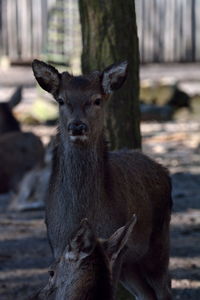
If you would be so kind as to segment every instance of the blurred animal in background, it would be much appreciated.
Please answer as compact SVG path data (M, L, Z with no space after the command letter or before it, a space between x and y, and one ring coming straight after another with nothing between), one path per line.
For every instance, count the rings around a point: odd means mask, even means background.
M187 93L183 91L176 85L175 85L171 96L168 100L165 105L161 106L156 105L156 99L153 99L150 104L148 104L143 101L140 102L141 118L142 121L168 121L172 120L175 113L176 112L182 108L187 108L190 112L191 110L191 98Z
M167 104L175 108L175 109L186 108L191 109L191 98L187 93L183 91L175 84L173 90L172 96L170 98L167 102Z
M13 114L13 108L21 102L22 98L22 86L19 86L7 102L0 102L0 136L3 134L13 131L20 131L20 124Z
M0 193L7 193L11 191L16 191L19 184L25 173L29 171L35 167L43 164L44 154L44 148L42 143L39 137L32 133L28 132L22 132L21 130L19 121L15 117L13 113L13 108L18 104L19 104L22 98L22 86L19 86L11 97L8 102L4 102L0 103Z
M43 145L39 138L32 133L26 132L28 133L16 132L11 132L4 135L0 137L0 193L6 193L10 191L15 191L17 188L19 183L25 174L25 173L29 171L38 165L42 165L44 157L44 150Z
M124 226L115 231L111 237L105 240L97 239L92 228L86 219L82 220L81 224L73 237L66 247L60 258L52 267L49 272L50 277L48 284L32 299L43 299L62 300L69 299L84 300L88 299L95 300L114 300L112 268L115 261L120 254L124 255L126 250L126 245L136 222L136 217L134 214L130 221Z
M52 160L53 152L55 144L55 136L53 136L50 142L47 146L45 150L44 164L37 166L33 169L25 174L19 186L19 188L16 194L14 194L12 204L11 202L10 209L13 210L17 210L22 211L43 209L45 206L45 198L49 184L50 177L52 168Z

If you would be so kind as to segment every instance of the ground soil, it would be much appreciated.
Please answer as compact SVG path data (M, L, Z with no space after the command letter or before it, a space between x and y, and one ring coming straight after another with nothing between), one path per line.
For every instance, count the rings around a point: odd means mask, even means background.
M200 184L200 122L178 123L171 122L163 125L157 124L146 124L142 125L144 138L143 148L145 152L149 154L155 159L168 167L171 173L173 188L173 203L174 201L171 223L171 247L170 270L172 277L173 299L190 300L196 300L200 299L200 196L199 192Z

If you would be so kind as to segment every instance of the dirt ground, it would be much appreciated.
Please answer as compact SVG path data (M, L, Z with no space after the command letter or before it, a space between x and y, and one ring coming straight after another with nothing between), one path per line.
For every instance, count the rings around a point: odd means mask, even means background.
M200 299L200 195L199 191L200 183L200 121L190 121L186 122L171 122L163 124L153 123L148 123L142 124L143 146L143 151L169 168L172 177L173 187L173 199L174 203L171 224L171 249L170 270L172 277L173 295L173 299L190 300L196 300ZM44 211L15 212L8 209L11 199L11 195L2 195L0 198L0 300L20 300L27 299L45 283L48 277L47 272L48 266L51 261L51 252L46 237L46 231L44 223ZM150 67L142 70L141 77L145 79L144 75L155 78L160 78L159 72L166 76L172 75L180 80L184 74L183 80L187 81L189 73L196 78L200 78L200 68L190 66L191 72L181 69L174 66L174 74L172 69L168 69L163 73L163 69L157 72L157 69ZM13 88L13 81L17 84L24 83L23 70L18 73L12 71L8 77L6 72L0 72L0 81L5 88L0 90L0 99L4 99L5 91L9 90L9 94ZM32 75L30 69L26 79L26 84L25 97L34 99L36 93L34 88ZM52 134L54 130L41 126L37 126L33 130L43 137L43 141L47 141L48 134ZM195 88L199 89L200 85L195 82ZM195 81L193 77L188 79Z
M189 123L168 123L164 125L154 124L146 124L142 126L144 138L143 146L144 152L148 153L155 159L168 167L171 173L173 188L173 200L174 204L171 222L171 250L170 269L172 277L172 283L174 299L189 300L196 300L200 299L200 196L199 192L200 182L200 122L191 122Z

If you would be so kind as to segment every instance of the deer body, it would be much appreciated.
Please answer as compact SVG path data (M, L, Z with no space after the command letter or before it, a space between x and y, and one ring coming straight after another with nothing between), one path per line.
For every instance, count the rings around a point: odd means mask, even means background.
M0 137L0 193L6 193L11 190L16 191L19 183L25 174L32 169L38 165L42 165L44 157L44 151L42 143L38 137L31 133L11 132L4 135Z
M16 191L18 187L19 183L27 171L29 171L38 165L42 165L44 156L44 148L40 140L37 136L30 132L22 132L20 128L20 124L13 114L12 109L21 101L22 97L22 88L20 85L16 90L9 100L8 102L0 103L0 193L6 193L12 190Z
M143 225L141 220L141 232L137 233L141 242L141 233L144 240L141 244L140 254L145 251L143 244L150 238L152 229L153 213L157 210L160 216L160 225L163 221L162 210L164 215L169 204L165 202L166 194L169 193L170 187L167 175L162 167L149 159L139 152L135 151L105 153L102 148L101 158L98 153L95 153L95 149L89 151L82 149L74 149L73 146L65 152L65 158L57 149L60 159L55 159L54 169L59 170L55 178L52 174L51 185L47 205L47 223L50 241L56 257L60 255L63 250L63 236L70 238L70 236L75 224L78 225L83 217L87 216L88 220L96 227L97 234L106 238L120 225L123 225L135 211L140 221L140 218L145 219L145 224ZM160 204L160 196L164 200ZM159 219L159 216L156 215L155 219ZM60 223L59 216L63 221ZM162 179L162 185L159 183ZM134 234L136 239L136 231ZM134 244L138 244L135 240ZM152 194L153 202L151 199Z
M34 61L33 66L34 73L40 85L47 91L51 92L60 105L60 112L58 142L54 158L53 169L46 206L46 220L49 239L55 258L59 258L65 248L66 238L68 242L72 234L78 226L82 218L87 217L97 235L107 239L119 226L123 226L130 218L133 213L137 214L138 222L128 242L128 249L123 259L119 257L116 265L113 266L114 290L119 277L127 289L139 299L158 300L167 300L171 299L168 283L169 237L169 227L171 204L171 187L168 174L164 168L151 160L141 153L136 151L128 151L108 152L105 145L103 127L104 109L108 96L112 89L119 88L125 79L127 64L114 65L104 70L103 75L96 72L86 77L74 77L65 72L61 74L54 68L42 62Z

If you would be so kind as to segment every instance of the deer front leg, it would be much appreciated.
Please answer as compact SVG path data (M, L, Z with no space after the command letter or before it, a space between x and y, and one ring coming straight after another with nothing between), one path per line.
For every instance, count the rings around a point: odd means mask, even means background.
M121 275L120 280L123 285L129 292L135 296L137 300L157 300L157 299L153 290L140 273L139 269L137 265L138 264L133 264L129 262L128 263L124 263L121 271Z

